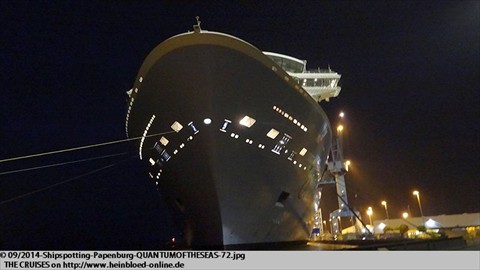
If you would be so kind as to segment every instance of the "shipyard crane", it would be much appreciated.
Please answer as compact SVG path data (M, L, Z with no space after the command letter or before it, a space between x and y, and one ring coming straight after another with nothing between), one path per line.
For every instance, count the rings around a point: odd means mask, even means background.
M330 213L330 229L334 239L338 239L342 232L341 218L349 218L354 220L356 235L360 235L361 227L365 228L367 234L372 234L360 218L358 211L355 211L349 206L345 179L345 175L348 170L350 163L349 161L345 161L343 151L343 134L344 128L342 124L337 127L337 134L332 146L330 160L328 161L326 170L321 176L318 185L318 205L320 205L322 186L327 185L335 184L336 188L338 204L338 209L337 209ZM319 206L316 215L315 214L316 225L323 224L321 209ZM341 119L345 116L343 112L339 115ZM320 230L323 235L323 225Z

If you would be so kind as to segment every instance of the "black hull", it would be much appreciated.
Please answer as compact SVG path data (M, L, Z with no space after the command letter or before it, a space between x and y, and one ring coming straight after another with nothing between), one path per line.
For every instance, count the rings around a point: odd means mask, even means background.
M180 35L166 41L153 50L142 65L134 86L126 125L129 138L143 136L141 150L142 159L147 163L150 176L165 193L184 219L185 239L189 245L206 247L299 241L308 239L312 230L317 177L323 169L330 146L331 131L328 119L318 104L282 70L256 48L238 39L218 33L203 32ZM257 121L249 128L238 123L246 114ZM172 131L171 126L176 121L184 127L179 132ZM280 133L275 139L265 136L273 128ZM169 140L165 146L158 141L162 136ZM288 141L281 143L282 136L288 136ZM304 156L299 154L303 148L308 150ZM164 132L170 132L156 137L151 135ZM210 124L203 123L206 118L212 119Z

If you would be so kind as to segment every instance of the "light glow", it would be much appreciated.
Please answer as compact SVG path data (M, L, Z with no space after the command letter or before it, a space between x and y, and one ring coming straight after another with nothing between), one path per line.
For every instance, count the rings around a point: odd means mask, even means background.
M351 163L350 160L346 160L345 163L345 167L346 171L349 171L349 167Z
M307 149L303 148L302 149L299 153L302 157L303 156L307 153Z
M207 125L211 124L212 120L209 118L205 118L203 122L205 122L203 123Z
M429 228L431 228L436 227L436 223L438 222L433 221L435 220L429 219L425 222L425 226Z
M386 226L386 224L382 223L381 222L378 226L382 231Z
M248 116L244 116L240 122L239 122L240 124L249 128L257 121L255 119Z

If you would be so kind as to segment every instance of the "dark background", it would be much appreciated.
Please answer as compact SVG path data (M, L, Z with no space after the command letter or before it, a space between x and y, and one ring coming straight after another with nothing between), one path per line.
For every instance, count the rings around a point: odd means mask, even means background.
M322 104L335 128L340 110L345 112L345 156L352 161L351 171L346 177L350 205L363 213L369 205L373 207L373 219L385 219L385 212L379 202L387 200L390 218L397 218L410 206L412 216L420 216L417 200L411 191L419 189L424 215L432 215L480 212L479 155L479 125L480 1L229 1L223 4L212 4L196 1L0 1L0 80L2 89L0 99L0 160L32 154L125 139L126 91L130 89L140 66L147 54L158 44L171 36L191 30L196 16L200 16L203 29L231 34L252 44L261 50L277 52L308 60L308 68L331 68L342 75L340 96ZM160 249L177 232L160 194L146 176L131 144L120 143L86 150L0 163L0 223L0 249ZM321 207L325 217L337 207L333 186L325 188ZM13 170L105 156L111 154L122 155L31 171L5 174Z

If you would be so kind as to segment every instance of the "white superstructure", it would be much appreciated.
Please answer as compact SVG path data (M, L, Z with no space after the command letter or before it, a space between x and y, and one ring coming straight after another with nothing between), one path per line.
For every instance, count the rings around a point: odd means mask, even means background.
M277 53L269 52L262 52L269 57L290 75L306 91L310 94L315 101L319 102L323 100L329 101L329 98L338 96L342 88L338 85L341 75L329 69L306 70L306 60L302 60L289 56Z

